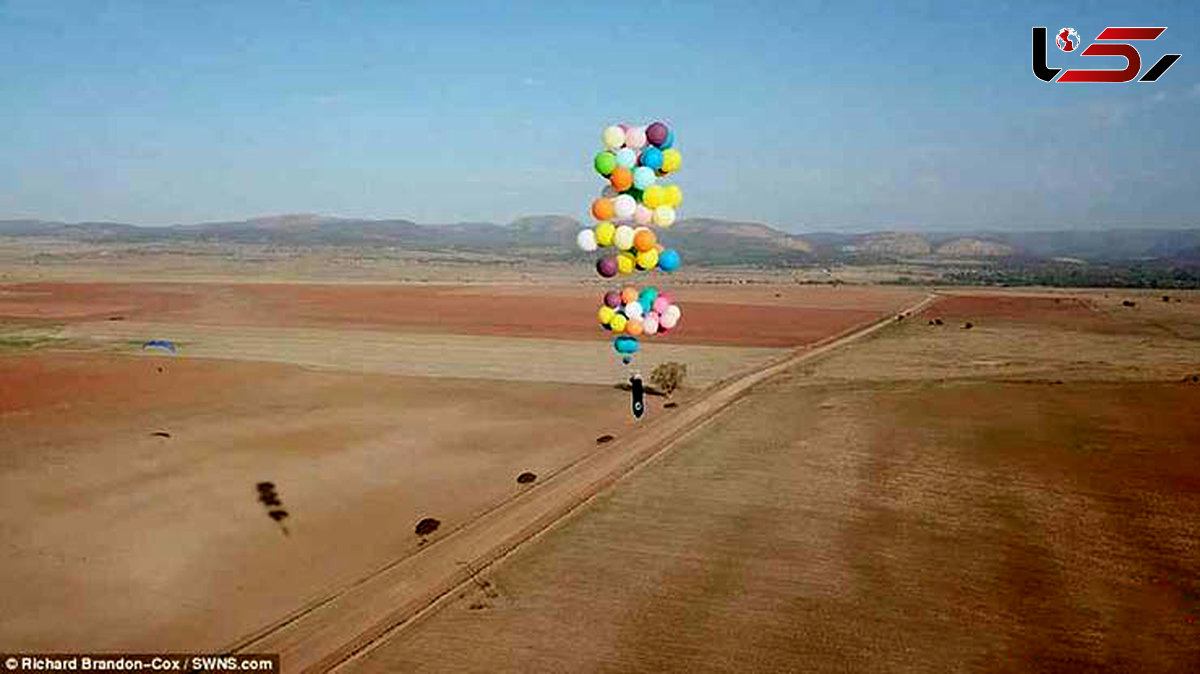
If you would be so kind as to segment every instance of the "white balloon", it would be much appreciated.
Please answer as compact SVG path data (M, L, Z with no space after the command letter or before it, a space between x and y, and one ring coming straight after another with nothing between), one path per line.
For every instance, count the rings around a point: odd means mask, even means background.
M672 329L677 325L678 317L668 311L661 316L660 317L659 322L660 326L668 329Z
M664 228L670 227L675 222L676 216L674 209L670 206L663 205L654 209L653 216L653 222L657 225Z
M633 228L627 225L619 225L616 229L614 236L614 245L621 250L628 250L632 248L634 241L635 233Z
M652 335L657 333L659 325L659 317L652 312L651 312L643 317L643 332L648 335Z
M629 318L638 318L642 316L643 308L637 300L624 305L624 313Z
M593 251L597 250L598 246L594 230L590 228L580 230L577 236L577 244L583 251Z
M652 221L653 211L645 206L640 204L637 204L633 218L636 223L640 225L649 225Z
M617 164L622 167L632 169L635 165L637 161L637 154L632 148L622 148L616 152Z
M614 125L604 129L602 136L603 142L606 147L614 150L621 147L625 142L626 133L621 127Z
M665 309L665 314L673 317L674 321L678 321L681 317L682 312L678 305L671 304Z
M631 218L635 212L637 203L632 196L626 194L622 194L614 198L614 205L616 216L623 219Z

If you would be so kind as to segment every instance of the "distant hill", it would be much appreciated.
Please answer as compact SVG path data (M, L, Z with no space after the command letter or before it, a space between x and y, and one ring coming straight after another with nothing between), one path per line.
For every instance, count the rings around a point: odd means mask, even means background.
M567 260L581 257L574 240L583 223L562 215L528 215L505 225L490 223L463 223L426 225L398 219L382 220L340 218L308 214L290 214L237 221L146 227L109 223L86 223L72 224L34 220L0 220L0 236L46 236L105 242L185 242L355 246L367 245L426 251L459 251ZM690 262L713 264L792 264L812 259L812 246L802 239L762 224L695 218L682 220L661 234L669 245L679 248Z
M1006 244L974 238L966 237L954 239L941 244L936 249L935 254L940 257L961 258L1004 257L1014 255L1015 249L1011 246Z
M1129 229L1104 231L974 232L931 234L897 231L856 234L830 233L790 234L765 224L705 218L686 218L661 233L667 244L680 249L688 262L700 264L790 266L830 260L857 262L920 259L1038 259L1071 258L1083 261L1150 260L1200 261L1200 229L1180 230ZM235 221L149 227L107 222L62 223L32 219L0 220L0 236L40 236L99 242L160 242L251 243L289 245L375 246L421 251L455 251L560 260L581 259L574 242L582 223L570 217L554 214L525 216L506 225L484 222L442 224L420 224L404 219L356 219L307 214L286 214Z

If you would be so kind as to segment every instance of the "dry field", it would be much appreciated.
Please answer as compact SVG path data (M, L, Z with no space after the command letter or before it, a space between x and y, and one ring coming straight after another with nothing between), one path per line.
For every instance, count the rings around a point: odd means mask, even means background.
M755 671L804 672L1105 671L1195 672L1200 664L1200 298L1192 292L1163 303L1161 293L1023 292L952 296L878 334L761 384L704 428L493 567L438 611L399 629L345 664L344 671L502 672Z
M248 283L255 267L231 267L204 281L161 282L172 266L155 257L157 268L104 268L96 281L32 278L21 270L0 287L0 532L0 591L7 597L0 625L0 643L11 650L217 650L287 615L321 602L379 570L424 549L412 527L426 515L442 520L428 546L525 489L514 478L525 470L545 479L597 452L596 436L632 434L627 394L613 388L623 372L591 323L598 289L594 284L406 284L307 282ZM685 283L677 290L688 327L649 345L641 368L673 358L689 364L691 386L679 396L684 405L713 383L911 304L921 293L903 289L800 287L785 283ZM256 483L273 481L288 515L286 535L257 500ZM139 348L147 339L171 339L181 346L175 357ZM661 399L651 398L649 422L662 413ZM54 273L74 277L78 272L63 264Z

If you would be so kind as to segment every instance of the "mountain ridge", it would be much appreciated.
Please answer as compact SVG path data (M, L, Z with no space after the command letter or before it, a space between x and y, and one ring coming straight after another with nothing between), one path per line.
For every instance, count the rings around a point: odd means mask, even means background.
M660 232L664 240L697 263L800 265L818 260L878 261L922 259L1048 259L1068 257L1091 261L1154 259L1200 260L1200 228L1163 230L1133 228L1090 232L1068 231L975 231L924 233L892 230L849 234L826 232L793 234L764 223L691 216ZM557 213L522 216L509 223L471 222L424 224L401 218L376 219L343 217L306 213L257 216L242 220L147 226L95 221L70 223L31 218L0 220L0 236L41 236L101 242L214 242L344 246L383 245L415 250L441 250L532 255L547 259L572 259L580 254L574 243L576 232L585 225L578 220Z

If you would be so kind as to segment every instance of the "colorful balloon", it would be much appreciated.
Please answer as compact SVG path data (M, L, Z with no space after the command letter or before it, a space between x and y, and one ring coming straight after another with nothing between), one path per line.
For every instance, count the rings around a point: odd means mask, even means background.
M673 130L668 129L666 136L662 142L658 145L661 149L665 150L673 147L675 140L675 138Z
M657 289L651 286L649 286L644 288L639 294L638 302L642 305L644 311L649 312L653 310L654 302L658 297L658 293Z
M656 170L660 169L663 164L663 154L657 147L648 147L641 152L638 160L640 165Z
M621 225L616 228L613 240L614 245L620 250L624 251L629 250L635 245L635 229L627 225Z
M640 227L634 230L633 246L638 252L648 251L654 248L657 242L654 232L648 228Z
M628 336L622 336L614 339L614 349L619 353L628 354L637 353L639 346L638 339Z
M615 290L611 290L606 292L603 299L605 305L615 310L621 306L622 302L621 293Z
M598 312L598 318L601 325L608 326L616 314L615 310L609 306L602 306Z
M668 205L661 205L654 209L653 218L654 224L664 228L670 227L675 221L676 215L674 209Z
M596 154L594 158L593 165L596 171L603 176L608 176L617 166L616 157L611 151L601 151Z
M631 169L637 164L637 153L632 148L622 148L616 152L616 158L618 166Z
M645 270L650 270L655 268L659 262L659 252L652 248L648 250L638 252L636 258L638 267Z
M656 121L647 127L645 133L648 142L657 147L667 139L669 130L667 126L661 122ZM607 130L606 135L607 138Z
M653 311L657 314L662 314L671 303L668 297L664 295L660 295L653 301Z
M624 252L617 256L616 260L618 268L618 272L623 275L631 274L634 271L636 264L635 258L632 253Z
M612 219L615 215L613 200L602 198L593 201L591 211L595 219L603 221Z
M631 317L627 322L625 329L626 333L634 337L639 336L643 333L643 325L640 317Z
M597 272L604 278L610 278L616 276L619 270L619 259L615 256L609 256L598 259L596 263Z
M616 312L609 322L609 325L615 333L619 333L623 332L627 324L627 318L623 315Z
M642 202L646 207L652 210L659 206L664 205L666 196L664 186L655 184L649 187L644 192Z
M644 334L649 335L653 335L657 333L659 324L659 316L655 313L651 312L643 316L642 321L642 326Z
M678 208L682 203L683 198L682 191L677 185L672 184L664 187L664 192L665 204L673 208Z
M616 217L620 219L628 219L632 217L636 208L636 202L631 195L623 194L613 199L612 203Z
M632 184L640 190L644 190L655 183L657 178L654 170L646 166L639 166L633 170L632 179Z
M591 252L596 250L598 246L594 230L589 228L579 231L577 235L577 244L582 250Z
M616 226L612 223L608 221L601 221L595 227L595 239L598 246L606 247L613 245L613 239L615 234Z
M679 315L671 313L670 308L668 308L668 311L660 314L659 321L660 328L672 329L676 326L679 319ZM622 318L619 313L614 318L612 323L615 324L617 320ZM622 329L624 326L624 322L622 319ZM614 324L614 330L619 332L616 328Z
M644 127L632 127L626 132L625 141L626 146L635 150L640 149L646 145L647 141Z
M620 291L620 295L622 304L627 304L636 301L639 296L637 289L632 286L626 286Z
M663 151L663 163L662 170L668 172L675 172L681 167L682 159L681 153L677 149L671 148Z
M622 166L617 166L612 172L610 176L610 183L613 189L619 192L623 192L629 189L634 183L634 173L629 169Z
M666 249L660 254L658 266L665 272L673 272L679 268L681 261L679 253L673 249Z
M604 145L608 148L614 150L622 147L625 141L625 131L619 126L614 125L608 127L603 131L602 138Z

